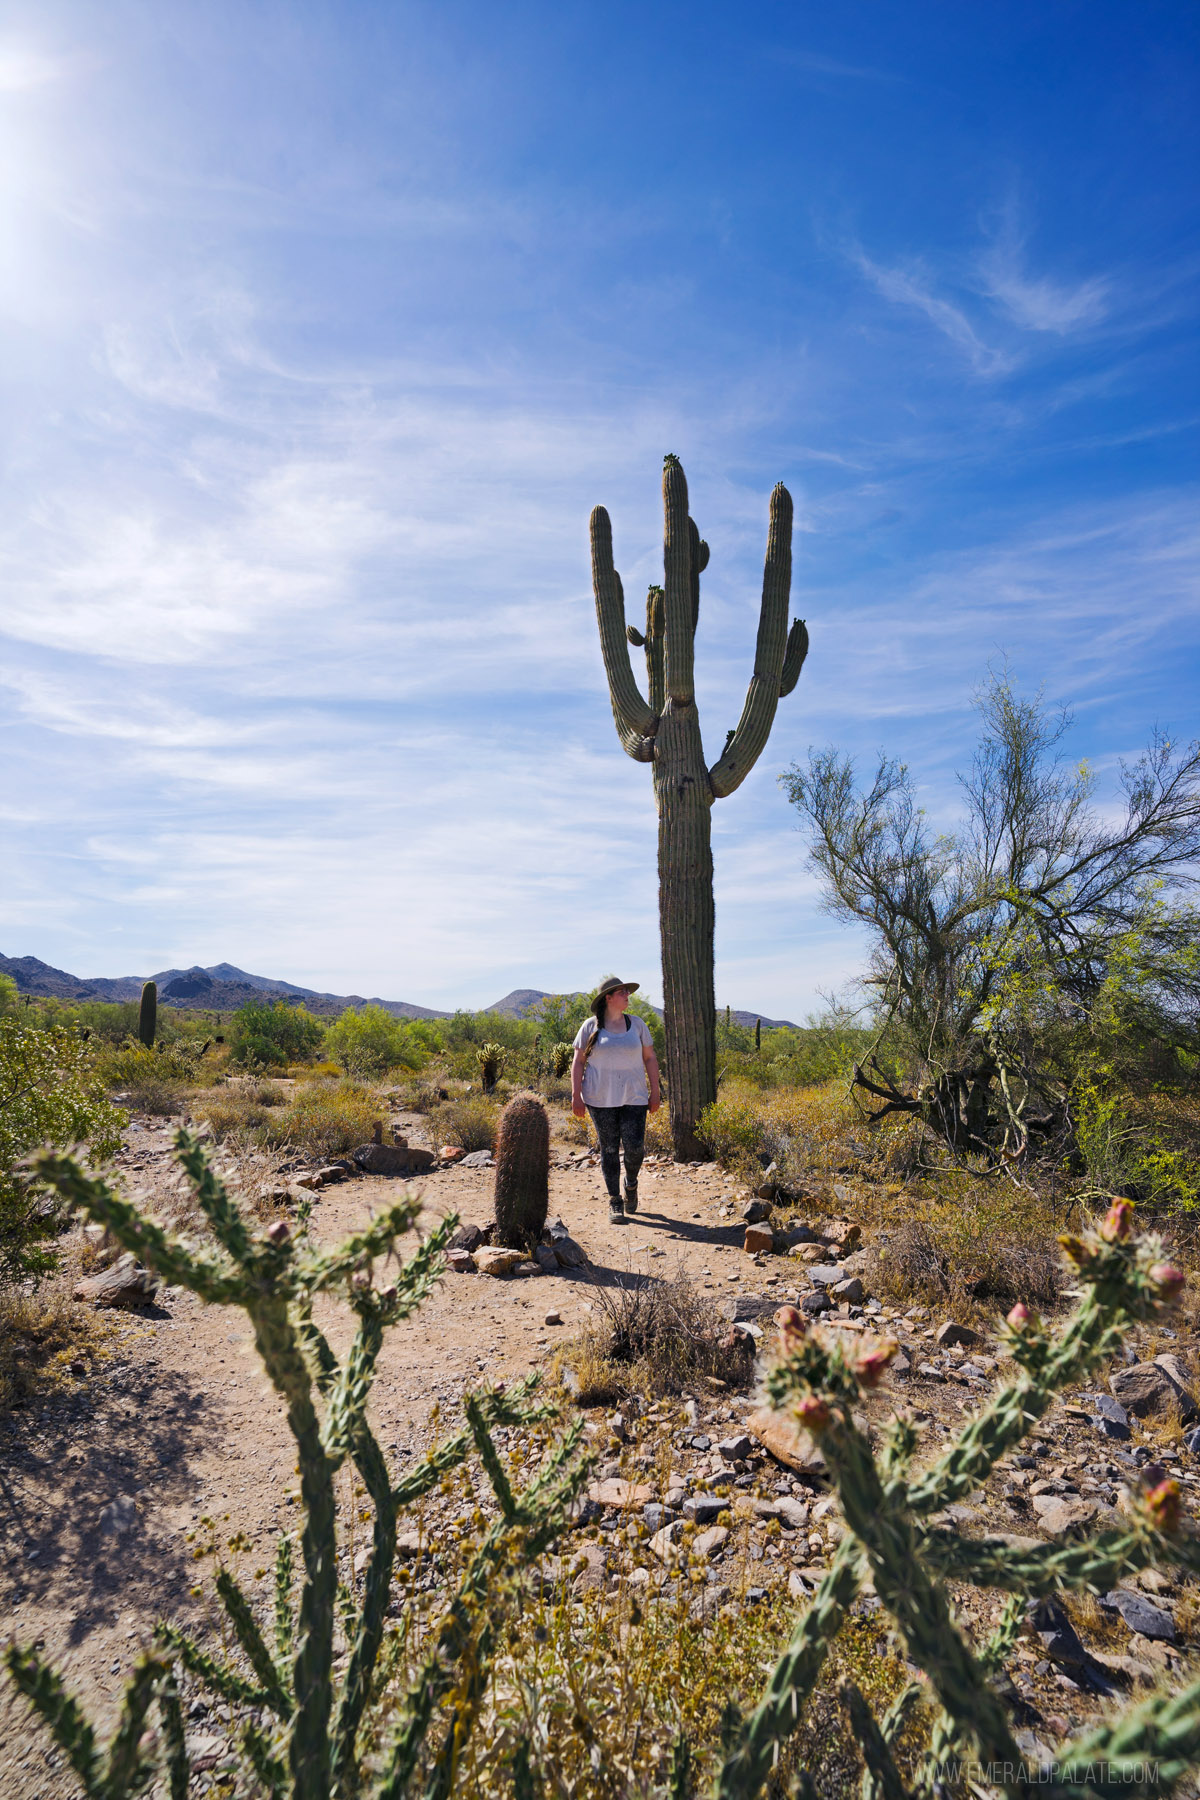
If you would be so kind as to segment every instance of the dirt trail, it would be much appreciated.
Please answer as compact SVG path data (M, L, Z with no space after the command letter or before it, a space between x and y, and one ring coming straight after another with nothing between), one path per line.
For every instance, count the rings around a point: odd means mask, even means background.
M168 1289L145 1315L114 1314L110 1359L74 1393L0 1419L0 1606L7 1636L41 1647L107 1729L128 1668L164 1614L185 1623L208 1616L208 1600L189 1593L198 1577L187 1535L206 1513L242 1529L266 1559L275 1531L293 1515L294 1462L280 1404L261 1370L244 1317L234 1309L204 1305L187 1291ZM428 1443L431 1407L453 1405L465 1388L516 1376L545 1363L587 1316L594 1282L611 1284L628 1271L663 1275L680 1267L710 1292L787 1293L797 1278L786 1266L759 1267L741 1251L740 1207L720 1215L742 1190L713 1166L646 1165L640 1214L623 1226L610 1223L598 1167L551 1170L551 1217L562 1216L591 1259L590 1270L499 1280L480 1275L448 1276L416 1316L388 1333L373 1394L374 1429L400 1469ZM0 1683L0 1796L60 1800L75 1788L6 1679ZM400 1183L366 1176L323 1189L315 1201L310 1229L321 1243L335 1242L396 1197ZM424 1180L425 1225L450 1212L481 1225L492 1216L489 1169L451 1169ZM132 1129L121 1162L126 1183L159 1204L170 1194L170 1128ZM320 1317L336 1349L348 1335L346 1309L328 1304ZM548 1310L562 1315L559 1327L543 1323ZM416 1142L421 1121L408 1119Z

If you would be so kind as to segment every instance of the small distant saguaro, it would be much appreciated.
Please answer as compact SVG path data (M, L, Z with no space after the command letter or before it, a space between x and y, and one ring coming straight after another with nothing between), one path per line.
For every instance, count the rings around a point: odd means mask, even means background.
M157 1011L157 987L155 981L151 980L144 983L140 1000L138 1030L139 1041L147 1048L152 1048L155 1043Z
M730 795L750 772L767 742L779 699L794 690L809 648L803 620L787 623L791 576L792 497L781 483L773 489L754 667L741 717L712 766L706 764L694 691L694 645L702 575L710 553L689 513L686 479L676 456L664 458L664 585L648 589L645 634L626 624L622 583L614 565L610 515L597 505L590 521L593 579L601 644L618 738L631 759L652 764L657 809L660 922L670 1119L676 1157L693 1159L706 1154L695 1133L700 1112L716 1097L713 875L710 810L714 800ZM648 698L641 696L627 650L630 643L645 649Z

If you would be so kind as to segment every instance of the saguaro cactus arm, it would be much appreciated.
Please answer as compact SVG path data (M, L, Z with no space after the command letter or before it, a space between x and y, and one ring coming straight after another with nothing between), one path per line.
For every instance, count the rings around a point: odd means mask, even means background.
M638 691L629 659L622 585L613 560L611 525L606 509L597 505L590 517L593 582L601 647L616 727L624 749L635 760L652 761L652 740L658 718Z
M676 707L690 706L694 700L694 646L695 614L698 610L698 568L693 578L693 535L696 529L688 513L688 496L686 478L677 457L668 454L663 467L666 687L669 697Z
M788 636L779 691L780 698L787 697L795 688L808 653L809 639L805 620L798 619L793 621Z
M713 791L718 798L732 793L750 771L764 747L772 726L778 701L784 689L785 659L792 642L787 632L787 611L791 579L792 500L785 486L778 484L771 495L770 520L754 668L741 718L719 761L709 770ZM790 685L799 677L799 662Z

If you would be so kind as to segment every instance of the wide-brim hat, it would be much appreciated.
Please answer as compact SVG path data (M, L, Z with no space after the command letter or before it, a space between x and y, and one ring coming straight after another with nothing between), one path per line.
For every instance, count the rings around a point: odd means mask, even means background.
M620 988L625 988L631 993L638 990L640 983L633 981L627 981L614 975L603 978L593 998L594 1002Z

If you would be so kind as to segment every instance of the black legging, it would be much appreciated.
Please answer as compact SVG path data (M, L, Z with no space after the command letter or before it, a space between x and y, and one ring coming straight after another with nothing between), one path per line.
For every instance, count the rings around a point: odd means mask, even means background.
M601 1168L607 1191L612 1199L620 1201L621 1153L623 1149L626 1183L635 1189L644 1156L644 1141L648 1106L643 1104L609 1107L587 1106L599 1140Z

